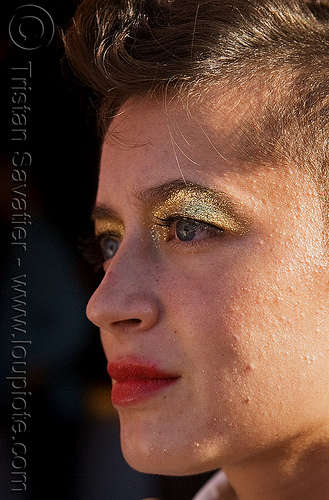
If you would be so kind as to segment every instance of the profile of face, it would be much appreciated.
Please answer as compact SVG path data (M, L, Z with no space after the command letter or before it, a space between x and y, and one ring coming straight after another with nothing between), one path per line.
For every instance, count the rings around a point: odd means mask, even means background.
M233 118L214 106L206 110L186 109L176 101L165 104L158 98L130 99L112 122L103 146L95 215L96 234L104 257L104 278L88 304L87 315L100 328L102 342L109 364L109 373L113 380L112 399L120 417L122 450L130 466L145 472L174 475L193 474L221 467L230 467L266 456L277 457L282 452L320 441L329 434L329 345L328 264L322 203L316 185L310 176L297 166L257 166L238 161L231 144Z

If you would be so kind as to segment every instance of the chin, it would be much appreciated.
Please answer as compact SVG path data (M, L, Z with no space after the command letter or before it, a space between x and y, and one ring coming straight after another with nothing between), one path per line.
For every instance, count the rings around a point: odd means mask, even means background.
M169 453L166 457L164 451L162 454L156 453L152 453L147 456L142 453L127 454L123 450L123 454L126 461L132 468L142 473L169 476L186 476L199 474L217 469L219 467L212 467L204 464L188 463L182 459L181 460L173 454Z
M121 432L121 444L123 455L127 463L134 469L140 472L150 474L174 476L185 476L198 474L218 469L217 457L209 457L206 452L190 443L175 443L171 439L165 443L160 441L152 442L148 440L142 440L134 439L126 440Z
M210 428L205 432L204 425L197 427L199 422L182 418L173 419L171 415L162 415L157 412L152 414L135 410L119 411L120 421L120 430L121 446L124 457L128 464L134 469L144 473L175 476L193 475L214 470L220 467L219 459L227 448L222 439L218 439L218 430Z
M164 475L184 475L189 473L184 469L182 469L174 451L167 450L165 446L161 446L161 443L154 444L143 441L144 442L136 442L136 440L127 442L122 439L121 444L123 455L127 463L134 469L142 473Z

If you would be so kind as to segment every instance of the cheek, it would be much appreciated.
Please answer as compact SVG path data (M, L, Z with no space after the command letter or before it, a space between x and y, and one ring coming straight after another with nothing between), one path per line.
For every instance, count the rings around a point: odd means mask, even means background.
M170 319L175 327L182 332L184 345L200 378L204 395L215 391L221 398L223 392L228 391L236 396L236 402L248 401L252 399L265 408L272 403L277 394L279 406L287 395L293 401L299 398L309 397L313 390L315 381L328 372L327 362L328 346L328 317L324 304L324 290L320 282L324 277L314 277L314 269L307 270L298 259L280 255L269 255L268 249L264 252L254 247L254 253L231 253L229 258L214 263L208 262L188 273L182 273L172 287L167 311L172 311Z
M187 468L193 453L201 452L197 470L183 470L182 473L200 473L201 461L207 457L206 469L220 467L216 457L232 460L259 447L275 443L278 435L289 438L296 431L303 431L308 423L320 419L328 405L328 359L328 328L325 310L319 311L320 293L316 287L321 287L317 279L295 259L272 254L261 246L253 245L252 249L247 247L233 249L212 260L208 253L204 260L187 258L183 262L172 261L158 273L154 291L163 305L162 323L164 330L156 329L154 335L160 334L152 344L158 353L165 353L167 359L178 359L184 374L182 384L170 401L143 414L120 412L123 449L131 465L146 472L154 472L155 456L160 473L174 474L185 463ZM103 338L106 349L116 350L116 344L110 347L107 333ZM315 329L319 327L319 338L315 341ZM195 456L192 463L198 463Z

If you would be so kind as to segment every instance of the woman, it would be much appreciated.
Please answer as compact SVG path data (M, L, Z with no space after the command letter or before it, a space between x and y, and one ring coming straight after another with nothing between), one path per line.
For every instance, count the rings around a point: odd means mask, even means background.
M222 468L195 499L276 500L329 499L329 408L328 195L329 79L329 10L326 2L293 0L190 0L84 0L66 37L67 55L76 71L100 95L99 119L102 141L98 194L93 215L96 230L95 251L106 274L90 300L86 314L100 329L112 382L112 402L120 414L122 451L129 464L142 472L170 475L189 475Z

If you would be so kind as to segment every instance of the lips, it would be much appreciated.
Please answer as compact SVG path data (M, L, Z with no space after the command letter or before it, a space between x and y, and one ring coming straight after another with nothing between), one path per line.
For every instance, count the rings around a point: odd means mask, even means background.
M177 382L180 377L176 374L170 373L160 369L153 363L146 361L133 358L123 359L113 361L108 364L108 372L113 381L111 397L114 406L126 406L136 404L157 394Z

